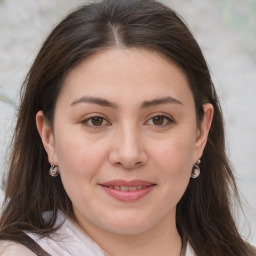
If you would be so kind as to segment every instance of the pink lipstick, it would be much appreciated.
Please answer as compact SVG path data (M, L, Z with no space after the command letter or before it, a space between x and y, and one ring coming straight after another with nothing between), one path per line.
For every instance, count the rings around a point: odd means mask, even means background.
M147 181L141 180L134 180L130 181L120 180L112 180L105 183L100 184L105 191L111 196L116 199L127 202L137 200L143 197L151 191L156 184Z

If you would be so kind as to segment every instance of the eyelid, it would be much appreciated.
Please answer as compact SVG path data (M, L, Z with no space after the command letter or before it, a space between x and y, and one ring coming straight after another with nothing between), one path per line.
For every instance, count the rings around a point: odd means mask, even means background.
M81 122L84 125L90 128L97 129L99 129L103 127L111 125L111 124L103 114L99 113L94 113L84 116ZM107 123L107 124L99 126L88 125L87 122L91 119L96 117L101 118Z
M167 126L175 122L174 118L169 114L163 113L159 112L161 113L156 113L152 114L147 117L147 121L144 123L147 123L155 117L159 116L163 117L168 120L168 124L160 125L153 125L152 123L152 126L156 126L156 127L158 126L159 128Z
M81 123L90 128L97 129L103 128L103 127L111 125L111 122L106 118L104 114L98 113L92 113L88 115L87 115L82 119ZM160 112L161 113L154 113L149 115L144 123L145 124L146 124L155 117L160 116L165 118L168 122L167 124L159 125L150 124L153 126L159 127L159 128L167 126L175 122L174 118L169 114L164 113ZM91 119L95 117L98 117L104 119L102 120L106 122L107 123L99 126L89 125L86 123Z

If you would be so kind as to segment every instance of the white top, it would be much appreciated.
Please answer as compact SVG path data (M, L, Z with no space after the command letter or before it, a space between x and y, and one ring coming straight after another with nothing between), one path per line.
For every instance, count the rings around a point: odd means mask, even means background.
M49 237L40 238L40 236L32 233L27 233L30 237L42 247L48 253L53 256L79 256L83 255L88 256L102 256L106 255L103 250L70 219L65 219L64 215L61 212L58 216L56 225L64 221L63 225L55 232ZM5 256L34 256L36 255L23 246L13 242L0 242L0 255ZM185 256L195 256L195 255L190 245L188 244Z

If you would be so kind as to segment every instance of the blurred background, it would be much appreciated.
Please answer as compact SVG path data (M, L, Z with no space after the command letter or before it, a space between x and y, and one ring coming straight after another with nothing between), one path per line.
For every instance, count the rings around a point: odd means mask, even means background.
M163 0L162 2L176 10L185 20L201 47L208 62L215 85L222 104L226 126L227 150L234 168L235 174L244 204L244 215L240 213L238 217L241 232L247 240L256 246L256 166L254 162L256 158L256 0ZM73 0L0 0L0 174L1 182L6 170L10 140L14 125L19 104L19 91L22 83L45 37L60 20L69 12L87 1ZM0 193L0 203L3 197L3 183Z

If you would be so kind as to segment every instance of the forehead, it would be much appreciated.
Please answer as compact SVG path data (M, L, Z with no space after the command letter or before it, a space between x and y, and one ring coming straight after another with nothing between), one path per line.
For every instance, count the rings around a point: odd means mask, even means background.
M162 97L168 94L173 97L180 98L192 97L186 77L180 68L169 59L159 52L143 48L112 48L100 51L90 56L84 60L67 75L60 96L71 100L83 94L94 96L106 97L117 100L122 98L145 99L155 97Z

